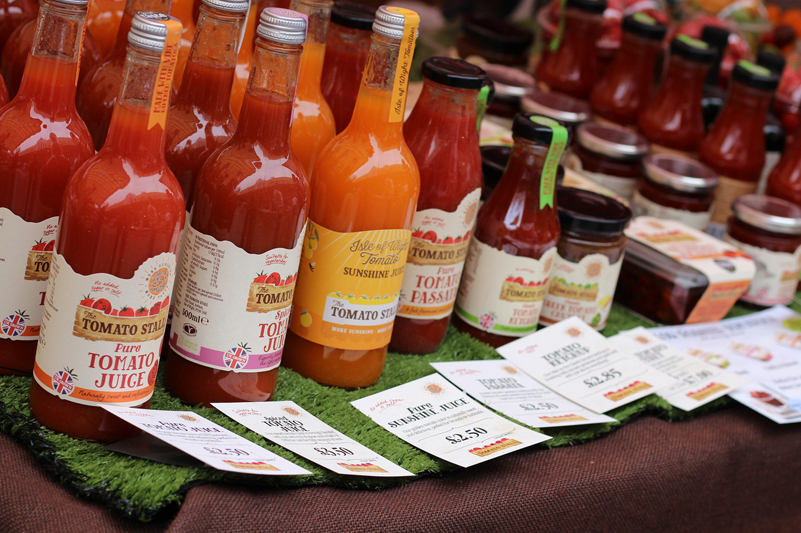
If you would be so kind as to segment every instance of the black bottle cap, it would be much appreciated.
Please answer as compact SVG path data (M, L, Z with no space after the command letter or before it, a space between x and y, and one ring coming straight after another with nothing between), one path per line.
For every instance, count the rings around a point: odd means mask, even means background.
M786 60L783 55L772 52L768 50L763 49L758 52L755 63L766 68L767 68L779 76L782 74L786 66Z
M484 70L472 64L462 60L443 57L433 57L425 60L422 66L422 75L427 79L436 83L455 88L480 90L484 86L487 75Z
M732 72L732 79L735 81L756 89L770 91L774 91L778 88L779 82L779 77L767 68L745 60L741 60L735 66Z
M666 26L646 13L642 12L637 12L624 18L621 30L649 39L661 41L665 37L667 30Z
M540 115L523 113L519 113L515 116L512 128L512 132L514 136L519 136L529 141L546 146L550 146L553 139L553 126L560 126L564 127L564 125L553 119ZM567 138L564 143L567 145Z
M672 39L670 47L670 53L691 61L705 63L712 63L716 55L716 49L705 42L697 39L692 38L684 34L680 34Z
M462 32L477 45L485 46L489 49L510 54L526 54L534 39L533 33L522 26L509 22L503 19L480 15L466 15L462 23Z
M582 189L559 186L557 190L557 205L560 222L563 231L610 234L621 233L625 228L632 216L631 210L615 199Z
M566 5L567 8L575 8L586 12L599 14L604 12L607 8L607 4L606 0L567 0Z
M701 40L705 42L715 49L715 55L713 63L708 73L705 81L705 85L713 87L718 86L718 81L721 63L727 49L730 32L726 29L715 26L708 25L703 27L701 36Z
M332 9L331 16L331 22L338 25L345 27L363 31L372 31L372 27L375 17L375 9L354 2L336 1Z

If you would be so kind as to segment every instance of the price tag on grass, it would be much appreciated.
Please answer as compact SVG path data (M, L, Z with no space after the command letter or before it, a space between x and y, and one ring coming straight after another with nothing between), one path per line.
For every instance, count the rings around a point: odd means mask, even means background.
M430 454L463 467L468 467L519 450L551 438L514 423L484 408L440 375L433 374L428 376L353 402L352 405L396 436Z
M401 477L414 475L373 451L316 418L294 402L287 401L267 402L215 403L213 406L234 420L281 446L321 466L339 474L381 477Z

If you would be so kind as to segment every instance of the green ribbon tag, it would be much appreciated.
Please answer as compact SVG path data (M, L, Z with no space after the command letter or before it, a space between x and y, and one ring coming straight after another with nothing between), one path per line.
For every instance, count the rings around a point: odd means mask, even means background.
M481 89L478 96L477 103L477 130L480 132L481 125L483 118L485 112L487 107L487 102L490 90L489 85L484 85Z
M553 119L541 116L533 116L529 119L538 124L549 127L552 131L552 139L544 165L541 178L540 193L540 209L547 207L554 208L554 197L558 164L565 149L568 137L568 133L566 129Z
M560 15L559 22L556 33L554 35L549 44L549 50L554 53L559 47L563 36L565 20L566 0L560 0Z

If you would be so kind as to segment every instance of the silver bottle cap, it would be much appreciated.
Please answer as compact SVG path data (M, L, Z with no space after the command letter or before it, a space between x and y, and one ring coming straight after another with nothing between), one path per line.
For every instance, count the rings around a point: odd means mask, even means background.
M270 7L264 9L260 16L260 22L257 29L258 36L270 41L287 44L303 44L306 39L307 19L298 12L280 8Z
M89 4L89 0L55 0L59 3L74 6L84 6Z
M131 24L131 29L128 35L129 43L141 48L153 51L159 52L163 50L168 31L165 22L169 20L174 20L180 23L178 19L162 13L141 11L135 14Z
M202 0L203 4L210 7L229 12L246 12L250 6L249 0Z
M388 10L390 6L384 5L377 10L375 20L372 27L374 33L393 39L401 39L403 35L405 16L401 14L394 13Z

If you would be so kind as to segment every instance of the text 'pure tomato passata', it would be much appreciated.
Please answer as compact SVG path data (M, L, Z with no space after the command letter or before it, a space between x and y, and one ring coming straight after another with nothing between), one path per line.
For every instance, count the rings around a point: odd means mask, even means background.
M164 158L166 120L173 70L180 40L180 22L161 13L138 13L132 23L122 86L104 147L75 173L65 191L59 230L45 302L44 316L34 370L29 407L38 421L47 427L75 437L103 441L116 440L139 432L98 405L148 406L153 390L176 269L176 257L185 219L184 197Z

